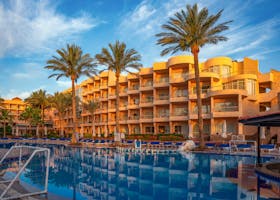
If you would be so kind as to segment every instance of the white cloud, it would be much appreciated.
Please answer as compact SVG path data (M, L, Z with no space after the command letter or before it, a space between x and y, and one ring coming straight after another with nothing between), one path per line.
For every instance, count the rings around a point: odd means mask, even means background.
M269 41L271 43L279 38L280 26L280 21L278 16L272 16L262 21L256 21L252 16L248 15L248 8L252 14L252 7L258 7L260 6L258 1L250 1L240 4L241 1L234 1L230 3L212 0L208 2L202 1L196 1L200 8L205 7L209 8L209 14L215 13L221 9L224 9L220 22L232 20L234 21L230 24L230 29L222 33L230 39L225 42L221 42L217 45L207 45L202 48L200 52L200 58L209 58L217 56L230 56L234 59L252 55L260 55L259 52L264 51L271 50L271 48L274 52L276 47L268 46ZM163 47L157 46L156 43L157 38L153 35L162 31L161 25L166 23L168 19L181 9L185 9L186 5L196 3L191 0L166 0L164 3L156 1L143 1L131 12L124 16L120 26L119 27L119 36L128 42L130 47L131 45L142 54L143 62L145 66L151 65L155 60L163 49ZM140 13L146 13L144 18ZM265 59L264 54L259 59ZM181 52L186 54L190 54L190 52ZM133 19L138 16L137 20Z
M79 33L86 31L98 25L98 21L85 14L78 17L72 18L60 14L56 12L56 8L50 0L40 1L32 0L27 3L22 0L11 0L6 2L6 4L0 2L0 31L1 35L0 46L0 57L7 55L20 56L32 53L39 53L44 52L58 43L75 36Z
M11 99L15 97L20 97L18 98L24 99L28 97L33 92L29 91L21 91L17 89L12 89L8 91L9 92L5 94L7 95L3 95L3 98L6 99Z
M123 21L121 23L119 27L119 31L120 33L133 31L132 35L134 34L138 34L148 32L153 29L153 21L151 21L151 18L155 17L154 15L157 11L150 3L149 5L149 1L143 1L131 12L130 12L123 17Z

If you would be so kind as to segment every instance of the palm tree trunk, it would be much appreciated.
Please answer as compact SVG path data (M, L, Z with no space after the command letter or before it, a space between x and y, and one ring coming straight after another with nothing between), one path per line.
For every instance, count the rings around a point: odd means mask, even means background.
M62 127L62 117L60 113L59 114L59 124L60 136L63 137L64 137Z
M204 143L203 124L202 111L202 107L201 92L200 83L199 66L198 55L199 51L199 47L196 45L195 45L191 47L192 54L194 55L194 63L195 75L196 89L197 101L198 119L198 124L200 140L200 147L203 148L204 148L205 144Z
M95 137L96 136L95 131L95 127L94 118L94 114L92 114L92 137Z
M6 122L4 120L3 124L4 128L3 126L3 130L4 134L3 132L4 136L5 139L6 135Z
M76 112L76 102L75 87L75 78L71 77L72 87L72 106L73 126L72 142L73 143L77 143L76 136L77 131L78 133L77 128Z
M119 133L119 79L120 73L117 72L116 75L116 132Z

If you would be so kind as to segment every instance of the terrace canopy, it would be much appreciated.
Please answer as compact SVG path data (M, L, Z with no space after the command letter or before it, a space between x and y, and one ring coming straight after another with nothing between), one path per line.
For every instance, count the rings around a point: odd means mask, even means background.
M278 113L273 113L265 115L250 117L240 119L239 122L245 125L253 126L257 126L258 127L258 131L257 148L257 163L260 164L260 127L280 127L280 112L276 112Z

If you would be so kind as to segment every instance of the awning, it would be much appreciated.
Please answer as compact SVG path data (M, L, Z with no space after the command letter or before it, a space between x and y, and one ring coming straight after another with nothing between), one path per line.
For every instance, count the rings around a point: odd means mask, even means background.
M239 119L239 122L245 125L256 126L261 126L276 127L280 127L280 112L276 112L278 113L272 113L264 115L257 116L251 117L247 117Z

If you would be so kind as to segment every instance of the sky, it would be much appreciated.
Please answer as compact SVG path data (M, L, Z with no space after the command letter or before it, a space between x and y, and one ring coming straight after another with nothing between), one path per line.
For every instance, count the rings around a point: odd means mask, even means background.
M32 92L42 89L51 94L71 87L70 80L64 78L57 81L53 78L47 79L52 72L44 68L46 61L56 55L56 49L65 48L67 44L75 44L81 47L84 53L88 53L93 57L109 44L118 40L127 44L127 48L134 48L142 57L141 62L144 67L151 67L154 62L167 61L172 55L161 57L160 53L163 48L157 45L155 34L162 32L161 25L165 24L176 12L186 8L187 4L198 3L199 8L207 7L211 15L223 9L223 13L219 23L233 19L229 29L223 33L229 40L225 42L221 42L216 45L206 45L200 51L199 58L201 62L216 56L227 56L235 60L241 60L245 57L259 60L259 70L264 73L272 69L280 70L280 62L279 58L280 50L280 2L276 0L207 0L127 0L61 0L57 1L51 0L0 0L0 97L10 99L14 97L27 98ZM88 77L80 77L79 83ZM182 52L178 54L190 54L190 52Z

